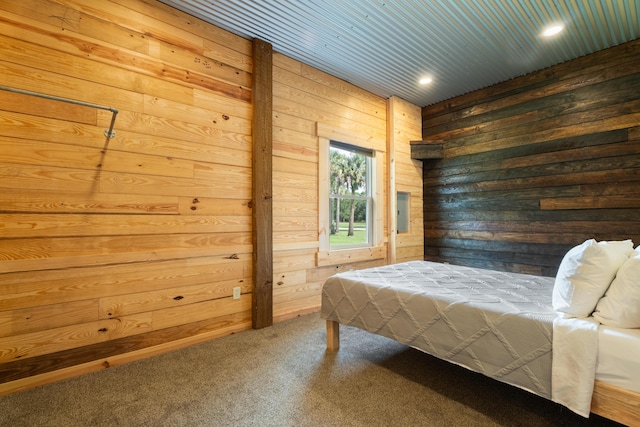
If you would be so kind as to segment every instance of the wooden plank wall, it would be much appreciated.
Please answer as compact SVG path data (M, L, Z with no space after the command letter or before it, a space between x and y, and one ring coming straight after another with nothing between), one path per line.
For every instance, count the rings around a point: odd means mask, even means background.
M345 257L340 257L330 265L317 265L320 232L318 199L319 159L318 125L329 125L348 134L357 134L370 141L377 141L375 148L384 154L386 149L387 116L386 100L365 91L329 75L279 54L274 54L274 102L273 181L274 201L273 205L274 275L274 320L281 320L305 313L319 310L321 287L327 277L339 271L384 264L386 257L370 261L354 262ZM386 203L382 204L381 209L386 209Z
M78 372L116 364L123 353L153 351L154 345L171 348L251 328L252 251L251 236L251 52L251 42L191 18L154 1L124 0L101 1L49 0L28 0L0 3L0 85L116 107L119 111L115 124L116 137L108 141L103 134L111 119L110 112L0 91L0 382L5 383L75 366ZM232 288L240 286L243 296L232 300Z
M0 394L111 366L251 327L252 253L252 43L152 0L26 0L0 3L0 85L110 106L119 110L113 140L103 136L112 117L110 112L0 91ZM387 101L277 53L273 57L273 313L275 321L319 310L321 283L336 271L386 263L384 256L373 261L353 262L347 255L318 267L318 123L372 140L384 156L387 139ZM415 106L398 107L402 127L396 141L401 161L415 168L401 142L408 144L421 120ZM241 299L232 299L233 287L241 287ZM415 255L412 248L402 257Z
M554 276L565 251L591 237L600 240L632 239L636 245L640 244L640 83L640 41L634 41L434 105L423 108L423 138L445 140L445 160L424 161L425 259L458 264Z
M391 97L389 101L389 151L392 156L390 164L390 180L394 188L390 195L390 212L396 212L397 208L394 203L397 192L405 192L410 194L409 231L400 233L396 229L390 230L389 239L391 243L395 239L395 247L390 253L390 261L397 262L403 262L413 260L422 260L424 256L424 233L423 204L422 161L411 159L411 146L406 141L420 140L422 131L420 126L421 114L421 108L396 97Z

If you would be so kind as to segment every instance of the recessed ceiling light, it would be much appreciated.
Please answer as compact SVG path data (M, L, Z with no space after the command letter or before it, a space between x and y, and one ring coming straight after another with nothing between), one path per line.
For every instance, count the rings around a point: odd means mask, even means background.
M564 25L560 23L561 24L554 24L549 26L545 28L541 34L544 37L551 37L563 31L564 27Z
M419 82L421 85L425 85L429 84L433 81L432 77L424 77L420 79Z

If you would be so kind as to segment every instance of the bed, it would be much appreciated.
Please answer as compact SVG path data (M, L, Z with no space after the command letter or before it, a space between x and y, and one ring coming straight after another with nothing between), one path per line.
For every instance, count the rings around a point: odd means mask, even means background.
M424 261L412 261L397 264L336 274L325 282L322 292L321 317L327 321L327 346L330 351L339 349L339 324L354 326L392 339L435 356L557 402L584 416L592 412L628 425L640 425L640 356L640 333L638 329L614 328L601 325L593 319L573 319L569 316L560 316L552 303L555 278L488 270ZM567 375L576 364L581 371Z

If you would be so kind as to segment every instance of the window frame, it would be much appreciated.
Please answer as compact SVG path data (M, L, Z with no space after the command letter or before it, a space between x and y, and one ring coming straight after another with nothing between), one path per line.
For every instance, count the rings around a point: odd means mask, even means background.
M326 266L354 262L386 258L386 248L384 244L384 223L386 202L384 198L384 151L379 151L374 144L378 143L381 147L386 147L378 141L372 141L369 137L343 129L317 122L316 126L318 141L318 249L316 260L316 266ZM373 151L373 160L376 172L372 184L371 193L373 197L373 222L371 246L339 249L330 249L329 244L330 219L329 198L330 158L329 149L331 140L338 141L346 141L351 145Z
M332 194L329 189L329 213L331 213L331 201L334 199L364 201L366 202L366 242L362 243L335 245L331 245L331 231L327 235L329 240L328 244L329 250L339 250L355 248L368 248L373 246L374 222L375 213L374 204L374 194L373 190L375 179L377 175L375 157L375 151L339 141L333 140L329 140L329 177L331 174L330 168L331 164L331 149L333 148L359 155L364 155L366 164L365 193L363 196L348 194ZM331 214L329 214L329 228L333 219Z

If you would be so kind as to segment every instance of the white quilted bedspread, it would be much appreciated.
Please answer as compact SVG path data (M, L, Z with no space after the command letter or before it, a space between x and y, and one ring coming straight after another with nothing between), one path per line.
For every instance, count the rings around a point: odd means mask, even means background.
M502 272L421 261L417 261L341 273L328 279L323 287L321 316L325 319L356 327L391 338L435 356L547 398L551 397L552 340L553 322L556 314L550 304L554 278Z

